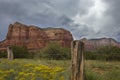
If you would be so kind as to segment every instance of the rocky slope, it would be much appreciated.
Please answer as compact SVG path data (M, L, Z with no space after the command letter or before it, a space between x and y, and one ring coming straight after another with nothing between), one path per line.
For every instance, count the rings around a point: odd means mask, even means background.
M85 50L94 50L100 47L105 46L113 46L120 47L120 43L119 43L115 40L111 38L107 38L93 39L88 39L84 38L80 40L83 41L85 45Z
M27 46L28 49L33 50L44 48L49 42L57 42L61 44L63 45L61 46L65 46L70 47L71 42L73 39L72 34L68 31L64 29L60 28L40 28L32 25L28 26L20 23L18 22L13 23L15 24L10 24L9 27L7 35L5 40L1 42L0 43L0 50L4 50L7 46L14 45L22 46L23 45Z

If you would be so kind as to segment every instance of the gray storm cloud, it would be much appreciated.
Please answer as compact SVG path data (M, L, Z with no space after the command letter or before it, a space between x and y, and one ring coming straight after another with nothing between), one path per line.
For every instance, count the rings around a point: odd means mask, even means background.
M70 30L74 36L75 39L79 39L84 37L89 38L90 38L111 37L117 39L119 42L120 36L119 38L120 30L120 17L119 13L120 9L120 0L11 0L13 1L7 0L0 0L0 40L3 40L5 37L7 30L9 24L18 21L29 25L30 24L36 25L42 27L61 27Z

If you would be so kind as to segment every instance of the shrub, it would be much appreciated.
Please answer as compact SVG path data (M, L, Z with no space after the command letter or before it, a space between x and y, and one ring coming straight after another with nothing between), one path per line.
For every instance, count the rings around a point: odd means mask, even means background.
M7 52L1 51L0 52L0 58L6 58L7 56Z
M105 61L114 60L120 60L120 48L113 46L105 46L101 47L97 49L94 51L85 51L85 57L86 59L97 60L107 60Z
M97 58L95 52L89 51L85 51L85 59L89 60L88 59L96 60Z
M13 54L14 54L14 58L30 58L30 54L29 56L30 53L28 51L26 46L12 46Z
M35 56L36 59L36 57L40 58L53 59L57 60L64 59L70 59L71 54L70 53L70 49L65 47L63 47L59 44L55 42L51 42L53 43L50 43L43 49L38 52Z

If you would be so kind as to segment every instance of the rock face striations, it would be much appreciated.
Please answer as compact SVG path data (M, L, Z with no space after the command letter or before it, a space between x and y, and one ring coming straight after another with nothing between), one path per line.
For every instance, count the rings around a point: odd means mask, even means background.
M120 43L119 43L115 40L111 38L107 38L93 39L88 39L84 38L80 40L83 41L85 45L85 50L94 50L100 47L105 46L113 46L120 47Z
M40 28L32 25L28 26L20 23L18 22L13 23L15 24L10 24L9 27L7 35L5 40L1 42L0 43L0 50L4 50L7 46L14 45L22 46L23 45L27 46L28 49L33 50L44 48L48 43L53 42L57 42L61 44L63 46L70 47L71 43L71 42L73 39L72 34L68 31L64 29L60 28Z

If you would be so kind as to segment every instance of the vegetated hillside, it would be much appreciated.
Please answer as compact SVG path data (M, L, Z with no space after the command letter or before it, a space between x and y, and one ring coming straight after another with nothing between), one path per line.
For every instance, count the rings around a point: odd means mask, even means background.
M34 50L44 48L48 43L53 42L57 42L61 44L63 46L70 47L71 42L73 39L72 34L68 31L64 29L60 28L41 28L31 25L28 26L24 24L17 22L13 23L15 24L10 24L9 26L7 35L5 40L1 42L0 43L0 50L6 50L4 49L8 46L14 45L21 46L28 46L26 47L30 50Z
M107 61L116 60L120 61L120 44L118 42L111 38L106 38L96 39L92 39L88 40L84 38L84 39L81 40L84 42L85 46L85 58L91 60L106 60Z

